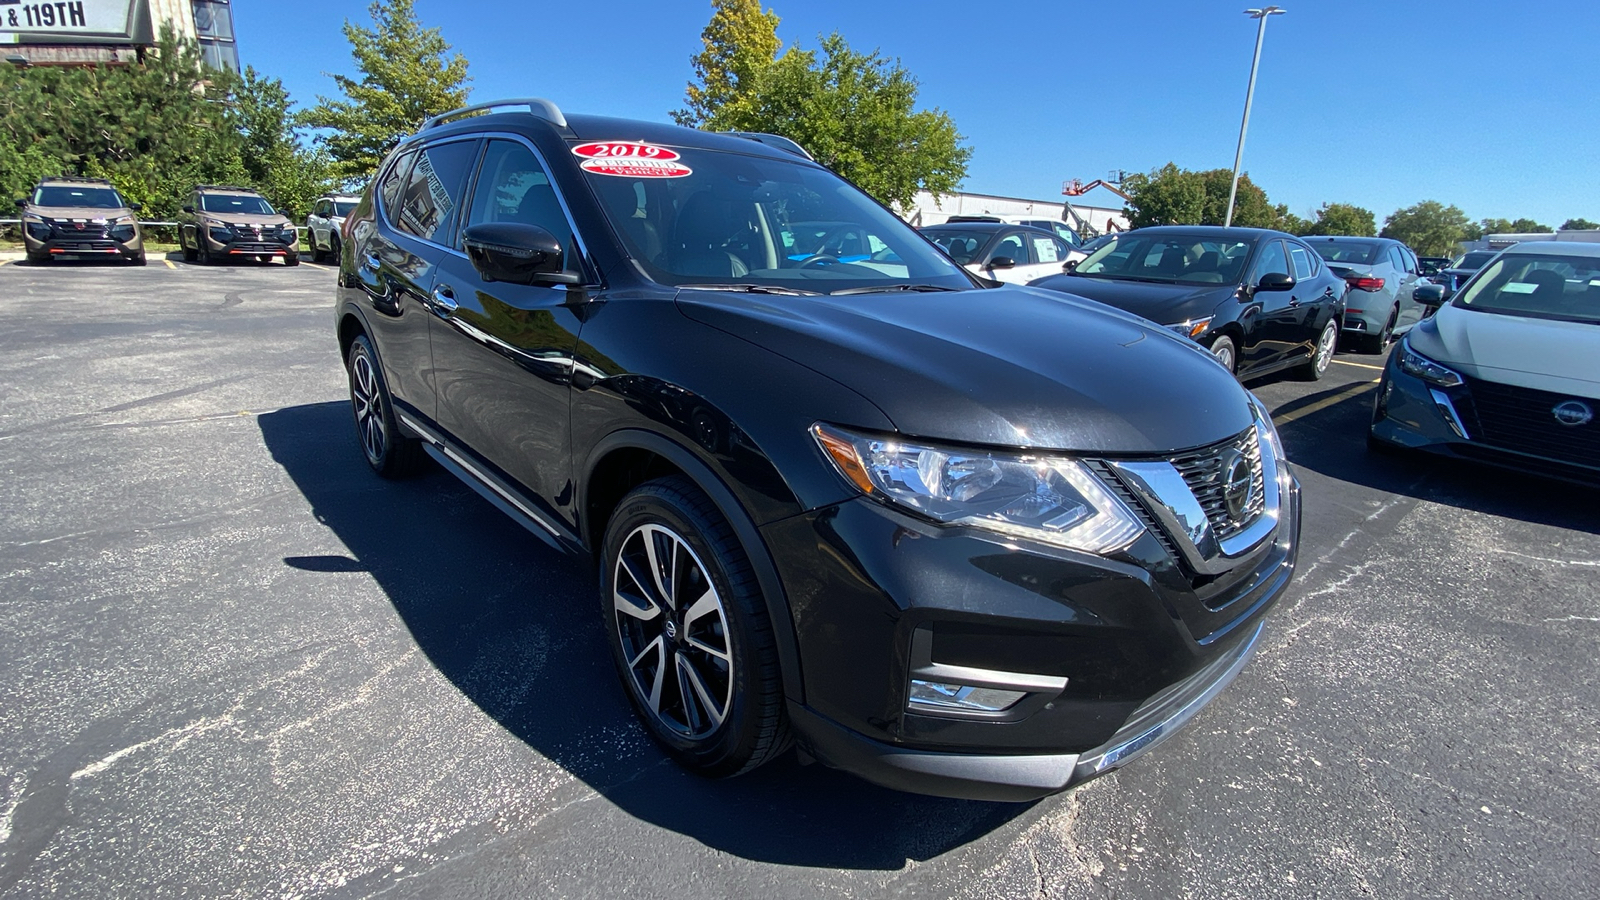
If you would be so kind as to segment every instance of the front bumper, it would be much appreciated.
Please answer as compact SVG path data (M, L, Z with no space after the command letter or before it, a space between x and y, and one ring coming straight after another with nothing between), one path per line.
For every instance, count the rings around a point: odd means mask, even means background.
M210 228L197 232L199 239L205 241L210 253L215 256L232 256L297 258L299 253L299 244L298 233L293 243L287 243L268 235L257 235L253 232L244 232L232 231L228 241L218 241Z
M1384 444L1592 486L1600 486L1600 439L1592 435L1585 442L1583 429L1600 429L1595 422L1570 431L1552 419L1543 427L1497 413L1488 403L1493 385L1469 380L1467 384L1446 388L1433 386L1399 369L1398 349L1387 361L1374 402L1370 438ZM1551 394L1530 418L1539 419L1563 397Z
M136 226L108 226L89 224L81 228L54 223L42 229L36 224L25 224L22 230L24 247L27 254L34 257L101 258L119 257L129 259L138 258L143 252L142 231Z
M1277 530L1228 573L1205 577L1188 570L1154 526L1116 558L1103 558L972 529L933 525L862 498L768 525L762 529L788 592L802 661L805 696L789 710L799 745L824 762L896 789L966 798L1017 801L1041 797L1117 767L1178 729L1233 678L1250 654L1265 615L1289 583L1298 550L1299 487L1287 477ZM910 680L930 671L955 672L954 682L1012 686L1030 693L1007 710L994 713L933 713L909 708Z

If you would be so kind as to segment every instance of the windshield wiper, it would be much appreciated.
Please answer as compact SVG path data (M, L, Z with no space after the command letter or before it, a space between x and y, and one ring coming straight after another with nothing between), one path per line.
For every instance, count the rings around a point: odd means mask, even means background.
M778 286L750 283L736 283L734 284L690 284L678 285L678 289L699 290L709 290L766 294L802 296L821 296L820 292L803 290Z
M930 284L896 284L881 286L872 286L848 289L830 292L830 296L855 295L882 292L943 292L960 290L959 288Z

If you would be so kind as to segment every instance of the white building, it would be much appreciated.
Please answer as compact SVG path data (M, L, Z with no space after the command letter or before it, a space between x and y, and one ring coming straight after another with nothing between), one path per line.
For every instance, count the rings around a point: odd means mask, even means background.
M1066 203L1059 201L1035 200L974 193L936 195L921 190L916 196L911 207L901 214L913 226L941 224L953 216L967 215L1022 216L1047 218L1065 222L1077 228L1077 221L1066 213ZM1113 207L1095 206L1072 202L1072 210L1098 234L1111 230L1125 230L1129 225L1121 206Z

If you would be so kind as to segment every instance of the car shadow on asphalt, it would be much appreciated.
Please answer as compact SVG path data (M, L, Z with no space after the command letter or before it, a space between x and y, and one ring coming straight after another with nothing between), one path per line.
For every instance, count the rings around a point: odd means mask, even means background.
M1344 482L1494 516L1600 534L1600 490L1455 459L1421 453L1377 453L1365 446L1375 394L1370 390L1348 395L1349 385L1339 385L1301 398L1273 412L1280 417L1346 393L1342 399L1279 426L1289 460L1298 468L1310 470Z
M889 791L820 765L800 766L793 752L743 777L715 782L687 774L668 761L637 725L609 656L592 572L585 563L550 549L436 466L412 481L386 482L369 471L356 444L347 403L333 402L283 408L257 418L268 451L310 502L317 520L331 529L353 556L286 556L285 565L309 571L369 571L432 664L487 716L633 817L693 838L712 848L755 861L814 867L897 870L973 841L1028 810L1030 805L950 800ZM521 672L517 663L537 660Z

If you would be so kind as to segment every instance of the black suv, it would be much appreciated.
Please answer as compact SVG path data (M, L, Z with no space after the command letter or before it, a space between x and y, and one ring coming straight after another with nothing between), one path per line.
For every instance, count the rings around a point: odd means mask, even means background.
M1203 350L1152 323L1060 293L981 283L862 192L772 137L713 134L646 122L567 115L545 100L480 105L433 119L388 155L348 222L335 317L361 450L379 475L402 476L426 453L552 546L592 559L598 571L598 605L621 679L647 730L682 764L705 775L737 775L797 744L803 753L890 787L955 796L1023 801L1117 767L1185 722L1239 671L1294 570L1300 494L1267 411ZM797 224L854 222L871 253L848 260L805 248Z

